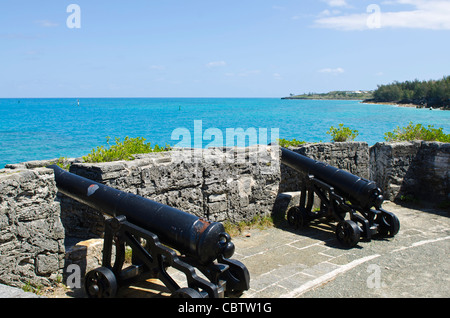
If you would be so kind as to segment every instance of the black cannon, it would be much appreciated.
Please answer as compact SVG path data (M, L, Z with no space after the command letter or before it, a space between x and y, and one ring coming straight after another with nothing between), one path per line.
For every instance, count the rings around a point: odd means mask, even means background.
M304 176L301 185L300 205L292 208L287 212L287 218L289 223L298 227L307 226L310 221L325 217L338 222L336 229L336 234L338 241L347 247L353 247L357 245L361 237L370 240L373 236L378 235L383 237L397 235L400 225L398 218L392 213L381 208L383 201L382 191L377 186L375 182L364 179L330 165L312 159L287 149L281 148L282 152L281 163L299 172ZM314 199L316 195L320 201L320 208L313 210ZM349 212L350 219L344 219Z
M220 298L228 294L238 294L249 289L249 272L241 262L230 259L234 252L235 247L221 223L207 221L190 214L136 195L120 191L63 170L54 165L48 167L54 170L56 184L60 192L105 214L112 216L105 223L105 229L102 267L91 271L85 276L85 289L89 297L115 297L118 288L151 278L159 278L175 297L206 298ZM186 275L187 287L180 287L167 271L170 266ZM126 244L132 249L132 265L124 269ZM112 264L113 246L115 244L115 260ZM195 268L202 273L203 277L198 275Z

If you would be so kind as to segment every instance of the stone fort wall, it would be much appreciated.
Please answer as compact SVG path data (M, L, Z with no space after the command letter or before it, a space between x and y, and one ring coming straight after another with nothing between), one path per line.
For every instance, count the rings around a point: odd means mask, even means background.
M136 160L94 164L74 162L69 171L121 190L134 193L213 221L241 222L272 214L278 193L297 190L302 178L280 163L280 150L274 147L256 146L245 148L215 148L204 150L185 149L164 153L139 155ZM47 286L61 279L66 262L65 249L70 238L88 239L102 236L104 216L93 210L58 193L52 170L44 168L51 161L41 161L10 165L0 171L0 283L20 287L26 284ZM433 142L379 143L371 147L363 142L306 144L292 150L377 182L384 192L386 199L393 200L407 196L436 203L450 201L450 144Z

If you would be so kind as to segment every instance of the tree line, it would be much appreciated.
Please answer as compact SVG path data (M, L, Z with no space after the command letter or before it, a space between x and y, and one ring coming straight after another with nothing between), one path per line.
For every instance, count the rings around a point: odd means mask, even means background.
M418 81L420 80L400 82L396 81L390 84L384 85L378 85L378 87L373 93L373 99L368 100L366 101L381 102L392 102L402 104L414 104L420 107L442 107L446 109L450 109L450 76L445 76L439 80Z

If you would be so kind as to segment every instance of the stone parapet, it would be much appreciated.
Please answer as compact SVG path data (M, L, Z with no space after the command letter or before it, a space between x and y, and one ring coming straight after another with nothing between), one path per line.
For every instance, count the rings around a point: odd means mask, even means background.
M44 168L37 168L32 170L24 169L15 170L1 169L0 171L0 283L20 287L24 284L47 286L57 279L57 275L62 273L62 269L64 265L64 242L65 234L60 215L60 204L55 200L57 191L52 170Z
M385 199L392 201L396 199L416 199L425 201L438 203L450 200L450 143L416 141L412 142L378 143L370 148L370 178L375 181L383 191Z

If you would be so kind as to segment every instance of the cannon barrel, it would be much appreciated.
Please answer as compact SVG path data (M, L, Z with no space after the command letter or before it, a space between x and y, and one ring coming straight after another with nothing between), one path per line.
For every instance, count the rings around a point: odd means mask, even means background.
M193 215L163 204L130 193L126 193L63 170L55 165L47 167L54 170L56 184L60 192L75 200L85 204L103 213L113 217L120 216L125 216L127 220L157 235L163 243L174 248L182 253L194 258L204 265L212 262L219 257L230 258L234 252L234 245L221 223L207 221Z
M335 191L344 197L364 208L369 208L375 206L378 210L383 202L383 197L381 191L377 186L376 183L354 175L348 172L319 161L317 161L292 151L285 148L281 148L282 152L281 162L287 166L299 172L311 175L334 187Z

